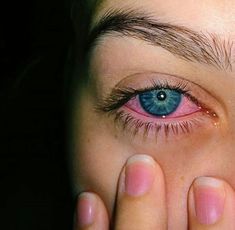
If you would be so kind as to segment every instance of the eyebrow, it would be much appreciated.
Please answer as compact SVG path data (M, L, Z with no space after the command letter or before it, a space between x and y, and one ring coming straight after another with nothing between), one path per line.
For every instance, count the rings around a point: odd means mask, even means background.
M205 64L216 67L217 69L228 70L232 71L232 56L233 42L229 39L226 40L213 33L206 33L194 31L184 26L175 25L170 23L161 22L152 16L140 11L134 10L110 10L106 13L103 16L95 26L91 30L88 41L88 48L98 45L100 40L105 36L111 35L131 37L137 39L142 40L153 45L161 47L183 60Z

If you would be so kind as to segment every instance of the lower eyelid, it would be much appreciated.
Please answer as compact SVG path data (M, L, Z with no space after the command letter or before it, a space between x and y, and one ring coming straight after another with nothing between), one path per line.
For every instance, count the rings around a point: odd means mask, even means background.
M138 95L131 99L117 111L123 115L119 117L124 128L126 128L130 131L135 134L141 131L146 137L146 134L154 134L156 137L156 133L160 135L163 134L166 136L169 136L169 134L181 134L190 133L198 129L198 127L204 128L208 128L211 124L212 127L217 127L218 123L218 118L217 114L210 110L191 101L189 97L183 95L181 103L179 105L179 109L177 108L172 114L165 116L160 117L152 115L144 111L144 110L140 104L139 97Z
M119 111L116 116L115 120L118 125L117 127L121 128L128 133L134 136L138 135L139 137L143 137L145 141L147 136L149 140L160 140L164 141L171 140L177 140L178 136L186 135L186 134L190 135L201 131L210 130L217 127L218 122L217 117L213 118L203 112L197 112L194 116L190 116L184 119L160 119L156 121L156 119L152 119L152 121L148 118L134 115L132 111L128 111L126 108Z

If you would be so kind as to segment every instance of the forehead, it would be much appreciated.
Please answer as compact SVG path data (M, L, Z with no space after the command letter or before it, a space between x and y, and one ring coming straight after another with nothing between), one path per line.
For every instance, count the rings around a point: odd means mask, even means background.
M97 22L105 13L111 9L135 9L144 11L159 19L173 23L183 25L198 31L206 31L231 38L235 38L235 32L234 28L235 18L235 0L186 0L181 0L115 0L98 0L96 7L96 13L94 18L93 23Z

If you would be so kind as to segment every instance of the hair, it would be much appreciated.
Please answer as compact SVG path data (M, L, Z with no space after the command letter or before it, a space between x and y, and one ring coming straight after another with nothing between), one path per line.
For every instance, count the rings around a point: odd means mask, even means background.
M74 91L77 91L77 86L81 86L86 77L82 77L87 75L88 55L87 42L88 44L89 33L93 16L97 7L101 2L101 0L70 0L70 15L72 23L73 29L73 40L68 53L67 66L66 64L65 71L66 81L68 92L68 96L69 98L73 97Z
M71 152L71 145L73 125L71 121L73 120L74 108L74 104L77 99L77 94L84 85L88 79L87 75L88 67L88 55L87 42L89 37L89 33L91 26L92 19L96 9L97 5L101 3L102 0L70 0L70 17L72 22L73 30L73 39L72 43L68 52L68 56L67 61L65 68L65 80L66 110L67 133L67 137L68 151Z
M72 1L71 8L71 17L75 34L75 38L74 45L75 45L74 49L76 58L79 63L83 63L84 59L84 56L86 56L87 50L86 51L87 46L86 45L89 34L90 27L91 27L92 16L93 16L99 1L95 0L70 0Z

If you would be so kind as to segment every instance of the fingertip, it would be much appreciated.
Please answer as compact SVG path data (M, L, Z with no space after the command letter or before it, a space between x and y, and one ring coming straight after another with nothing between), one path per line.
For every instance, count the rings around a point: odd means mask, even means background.
M145 195L147 193L151 190L152 190L152 186L157 180L158 188L164 188L164 178L162 170L160 166L154 159L154 158L149 155L145 154L136 154L128 158L126 163L121 173L120 179L119 182L119 193L124 193L128 194L132 197Z
M220 179L209 177L198 177L193 183L189 190L188 196L189 228L190 229L235 229L235 196L234 191L230 185L225 181Z
M151 156L142 154L135 154L128 159L120 175L116 209L115 224L116 229L166 229L167 223L167 218L165 190L165 186L163 173L158 163Z
M88 192L83 192L78 196L77 200L75 213L74 218L74 230L91 229L95 229L99 230L104 229L108 229L108 215L102 200L99 197L99 196L94 193Z
M201 224L210 225L214 224L219 221L223 214L224 210L225 194L225 190L223 181L221 180L209 177L199 177L194 181L193 188L193 192L195 212L197 219Z
M97 207L96 208L97 203L96 198L94 195L94 194L88 192L84 192L80 194L79 194L77 198L75 213L74 218L74 230L86 228L94 223L95 216Z

